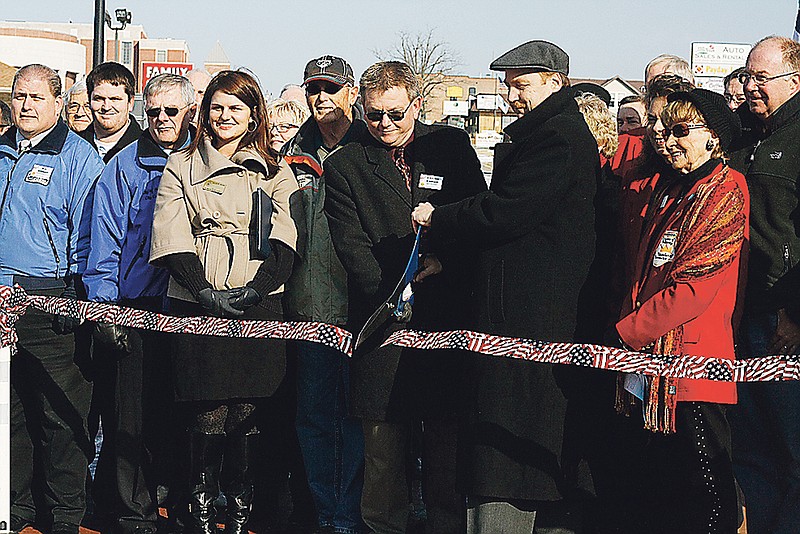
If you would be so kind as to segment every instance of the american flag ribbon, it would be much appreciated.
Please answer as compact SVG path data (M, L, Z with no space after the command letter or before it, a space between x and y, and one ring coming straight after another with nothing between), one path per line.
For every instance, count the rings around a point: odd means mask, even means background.
M510 358L542 363L573 365L615 371L668 377L736 382L777 381L800 380L800 355L780 355L738 360L688 355L655 355L590 344L560 343L499 336L463 330L443 332L427 332L405 329L391 334L384 344L425 350L459 349L491 356ZM21 287L0 286L0 346L14 345L17 341L14 325L30 306L49 313L161 332L246 338L275 338L315 342L337 349L348 356L352 356L352 335L344 329L324 323L239 320L209 317L178 317L102 303L79 301L64 298L27 295Z
M410 348L430 350L441 349L459 349L487 355L544 363L574 365L621 372L690 379L703 379L728 382L752 382L800 380L800 355L783 355L737 360L688 355L655 355L590 344L558 343L526 339L505 337L463 330L444 332L424 332L407 329L398 331L389 336L383 344Z
M56 297L29 295L19 286L0 286L0 346L14 345L18 339L13 327L29 306L48 313L93 321L116 324L133 328L173 333L245 338L267 338L312 341L334 348L349 356L352 354L352 335L338 326L315 322L295 322L238 320L210 317L177 317L104 303L88 302Z

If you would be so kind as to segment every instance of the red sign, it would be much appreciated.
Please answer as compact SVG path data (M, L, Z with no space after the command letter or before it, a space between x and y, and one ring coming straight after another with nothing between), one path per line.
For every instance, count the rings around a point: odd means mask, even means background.
M142 62L141 79L141 87L144 88L149 79L163 73L169 73L184 76L191 70L193 69L193 64L187 63L171 63L149 62Z

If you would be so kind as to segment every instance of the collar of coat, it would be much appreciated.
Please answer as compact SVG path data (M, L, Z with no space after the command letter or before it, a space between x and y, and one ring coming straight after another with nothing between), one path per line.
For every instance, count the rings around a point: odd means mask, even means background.
M61 152L65 143L70 130L66 124L62 119L59 119L52 131L47 135L35 146L31 148L30 152L34 153L57 154ZM16 158L17 153L16 136L17 129L12 126L0 139L0 146L9 147Z
M392 148L385 145L371 135L368 136L369 141L364 144L367 158L370 163L378 165L384 165L389 164L392 172L397 171L396 166L392 158L387 158L386 156ZM406 145L407 149L409 146L413 151L413 146L424 141L421 140L432 131L432 127L419 121L415 121L414 130L411 142Z
M790 122L797 120L800 113L800 92L798 92L778 108L771 116L767 118L765 122L768 132L773 132Z
M271 176L272 172L270 166L266 161L263 156L251 147L246 147L238 150L230 159L223 155L214 148L209 138L205 135L196 152L192 157L193 166L198 163L205 168L191 171L190 184L195 185L203 182L218 174L230 172L237 172L245 168L251 169L256 168L266 177Z
M311 116L303 123L293 139L286 143L281 152L283 156L307 156L314 160L321 169L323 163L318 160L317 149L321 142L321 134L318 126L313 116ZM361 139L364 135L368 135L366 124L362 119L355 118L354 116L353 121L339 144L341 146L352 140Z
M156 143L149 128L141 132L138 140L136 158L143 167L164 167L168 156L161 146ZM187 142L191 142L191 139L196 135L196 131L193 125L189 125L189 129Z
M564 87L548 97L536 107L506 127L504 131L511 137L512 141L518 142L531 134L541 124L555 116L565 111L574 111L579 113L578 106L574 99L573 91L568 87Z
M142 130L134 116L129 114L130 121L123 135L114 146L106 154L104 158L106 163L118 152L123 148L138 140L142 132ZM94 123L78 134L97 149L95 142L95 134Z

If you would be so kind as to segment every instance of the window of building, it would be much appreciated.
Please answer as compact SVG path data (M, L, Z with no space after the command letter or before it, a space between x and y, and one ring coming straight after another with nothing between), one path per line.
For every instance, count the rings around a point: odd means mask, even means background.
M477 88L475 87L469 87L468 92L469 96L476 96L477 92Z
M167 51L165 50L157 50L156 53L156 61L159 62L166 62L167 60Z
M132 64L132 60L133 42L126 41L121 43L121 64L128 65Z

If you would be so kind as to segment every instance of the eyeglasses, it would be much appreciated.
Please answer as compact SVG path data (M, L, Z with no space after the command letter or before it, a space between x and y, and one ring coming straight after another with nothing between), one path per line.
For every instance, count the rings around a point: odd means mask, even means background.
M287 133L293 129L299 128L299 126L294 124L288 123L281 123L279 124L274 124L270 126L269 131L270 133L276 131L282 134Z
M156 118L161 115L162 110L169 117L175 117L179 112L188 107L188 105L180 108L176 107L162 107L150 108L145 110L146 115L151 118Z
M381 122L385 114L392 122L399 122L404 118L408 110L416 99L412 99L403 111L390 111L378 110L365 113L367 119L372 122Z
M762 74L754 74L744 71L737 76L738 81L745 87L751 79L752 79L757 86L763 86L770 81L779 78L798 74L798 71L793 71L780 74L773 76L766 76Z
M72 103L67 106L67 110L72 113L75 113L82 109L87 113L87 114L91 112L91 105L88 103L82 105L77 103Z
M341 90L343 86L328 82L313 82L305 86L307 94L312 95L316 95L323 91L329 95L335 95Z
M724 98L727 103L732 103L739 104L743 103L746 99L744 95L738 94L732 94L724 93Z
M670 134L677 138L682 138L688 136L691 130L696 129L707 128L707 124L691 124L683 122L674 124L672 127L665 129L665 134L669 135Z

